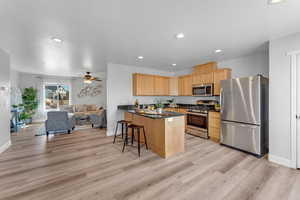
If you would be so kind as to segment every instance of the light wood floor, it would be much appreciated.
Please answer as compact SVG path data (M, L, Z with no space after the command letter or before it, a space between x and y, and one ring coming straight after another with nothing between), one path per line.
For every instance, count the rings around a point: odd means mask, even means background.
M12 148L0 155L0 199L9 199L13 200L24 199L36 200L51 199L61 199L74 200L81 199L88 200L99 199L103 200L112 199L118 200L131 199L155 200L160 199L170 200L177 199L189 199L205 200L232 199L236 200L253 199L275 200L300 199L300 175L298 171L273 164L263 159L258 159L254 157L219 145L210 141L186 135L186 152L166 160L162 159L149 151L143 149L141 159L137 155L137 149L129 147L125 153L121 153L121 143L112 144L112 137L105 137L105 130L93 129L76 131L70 135L58 135L47 140L45 136L33 137L39 125L34 125L19 133L12 136Z

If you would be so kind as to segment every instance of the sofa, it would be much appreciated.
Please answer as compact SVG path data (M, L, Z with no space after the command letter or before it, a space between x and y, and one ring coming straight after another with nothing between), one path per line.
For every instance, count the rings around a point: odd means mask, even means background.
M73 105L69 105L61 106L60 109L61 111L65 111L69 113L73 113L77 124L83 125L82 122L91 120L90 119L90 116L93 115L98 115L98 116L102 114L104 109L101 107L94 104L77 104Z

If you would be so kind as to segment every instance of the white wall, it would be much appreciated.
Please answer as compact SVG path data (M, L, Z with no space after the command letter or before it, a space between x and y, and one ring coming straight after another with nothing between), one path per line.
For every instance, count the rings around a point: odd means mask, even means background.
M250 55L237 58L236 59L226 60L218 62L218 67L221 68L231 68L232 70L232 76L233 78L242 77L253 76L259 74L261 74L268 78L269 74L269 58L268 51L262 51Z
M138 99L140 104L148 104L153 103L156 98L162 99L166 99L168 97L136 97L132 96L133 92L132 91L132 73L143 73L159 75L167 76L171 76L174 74L170 72L156 70L154 69L138 67L134 66L130 66L115 64L108 64L107 67L107 122L108 120L107 129L107 135L113 135L113 131L115 127L115 124L117 120L123 119L123 112L117 110L117 105L130 105L134 104L135 100Z
M0 49L0 111L1 109L0 116L0 130L1 128L0 137L0 153L1 153L7 149L10 145L10 93L10 64L9 55L4 52L4 51Z
M92 74L97 77L98 77L103 81L99 82L93 82L92 85L94 86L100 84L101 86L101 91L102 91L100 95L93 97L88 96L86 97L82 97L80 98L77 96L81 90L85 85L82 79L83 78L80 78L72 80L72 103L75 104L96 104L97 106L101 106L105 108L106 108L106 102L107 98L106 93L106 73L96 73L98 74Z
M269 85L270 92L269 111L270 109L269 126L269 130L270 139L269 143L270 149L269 158L274 161L280 164L288 165L291 159L291 146L290 123L290 100L290 77L291 79L290 72L290 62L289 58L286 54L291 51L300 50L300 32L286 37L270 41L269 51L270 57L270 71L269 75L270 79L270 87Z
M22 103L22 94L19 85L20 73L16 71L11 69L10 74L10 99L11 105L17 105Z

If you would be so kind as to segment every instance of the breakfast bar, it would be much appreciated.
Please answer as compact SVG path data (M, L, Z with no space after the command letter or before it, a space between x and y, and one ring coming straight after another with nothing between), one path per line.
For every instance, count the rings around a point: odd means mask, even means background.
M179 113L171 112L164 112L160 114L151 114L143 112L139 112L134 110L129 110L125 112L125 120L131 121L133 124L142 125L144 126L145 130L148 147L152 150L151 151L157 154L163 158L168 158L176 154L184 151L184 144L185 124L184 115ZM141 137L141 143L145 142L143 135ZM130 131L128 135L131 135Z

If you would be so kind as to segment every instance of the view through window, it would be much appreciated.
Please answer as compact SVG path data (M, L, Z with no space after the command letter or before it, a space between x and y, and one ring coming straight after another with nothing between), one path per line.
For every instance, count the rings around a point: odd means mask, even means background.
M45 85L44 92L45 90L45 106L46 110L56 110L60 108L58 107L65 105L69 105L70 103L70 95L69 86L65 85Z

